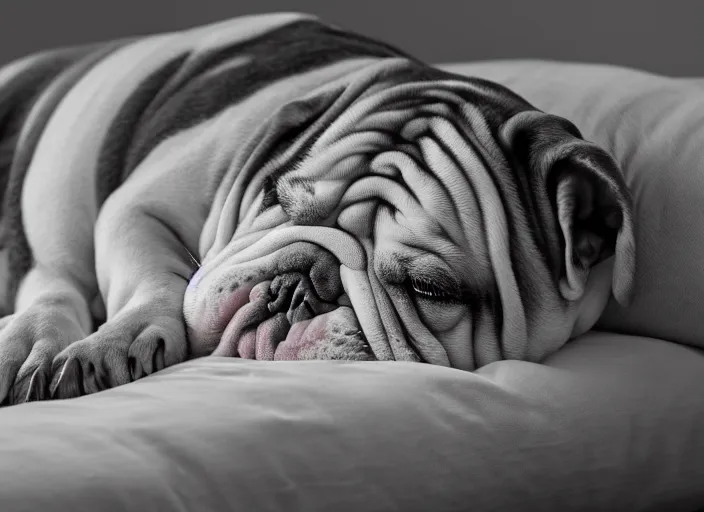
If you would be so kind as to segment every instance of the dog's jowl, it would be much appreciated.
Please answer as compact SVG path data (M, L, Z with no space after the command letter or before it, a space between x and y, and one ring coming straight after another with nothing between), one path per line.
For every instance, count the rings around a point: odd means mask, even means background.
M501 85L442 72L388 45L341 30L306 15L272 14L240 18L186 31L45 52L10 64L0 71L0 183L4 189L1 242L7 280L2 291L6 312L0 333L0 399L6 403L79 396L126 383L192 357L215 355L262 359L327 359L416 361L470 370L500 359L539 361L594 324L610 296L627 304L633 287L634 245L630 197L613 158L585 139L570 121L540 111Z

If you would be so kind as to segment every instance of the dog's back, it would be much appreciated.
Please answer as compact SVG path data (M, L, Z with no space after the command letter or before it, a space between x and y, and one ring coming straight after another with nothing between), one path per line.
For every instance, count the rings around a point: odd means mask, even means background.
M149 79L129 101L119 119L110 129L110 136L104 142L96 172L101 175L95 190L99 205L124 181L132 168L156 145L174 131L213 113L199 110L234 102L253 93L263 84L281 77L298 73L304 68L325 66L350 54L380 57L407 56L399 50L388 45L337 29L307 15L283 15L257 16L224 22L243 33L236 43L200 52L185 69L181 69L189 53L184 53ZM39 141L52 115L63 99L90 70L111 53L142 38L132 38L48 51L29 56L0 68L0 193L3 197L0 212L0 315L12 314L14 301L20 282L33 265L33 255L24 231L22 213L22 197L25 178ZM163 105L164 87L175 94L201 75L218 71L230 61L242 56L245 47L250 50L247 55L262 62L256 67L263 76L240 77L235 88L226 80L215 90L206 91L209 98L199 103L207 106L193 112L181 112L191 105ZM207 39L209 33L218 31L217 25L192 29L203 33L200 37ZM143 117L154 118L146 129L140 122ZM281 58L280 52L304 57L297 59Z
M21 193L25 175L38 140L46 123L64 92L73 83L66 83L60 88L61 77L75 64L97 49L95 45L86 45L80 47L59 49L31 55L13 62L0 69L0 195L2 199L0 210L0 314L5 315L12 312L12 301L22 274L28 270L30 257L25 237L17 236L22 230Z

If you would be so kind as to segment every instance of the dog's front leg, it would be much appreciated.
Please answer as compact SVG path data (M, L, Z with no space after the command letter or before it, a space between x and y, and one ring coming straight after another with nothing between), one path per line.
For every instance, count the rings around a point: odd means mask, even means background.
M193 265L183 241L178 234L159 213L158 209L145 204L121 205L114 203L106 205L96 224L96 264L101 292L105 303L107 320L95 333L70 345L54 359L51 395L58 398L68 398L98 391L127 383L184 360L188 354L182 311L183 297Z
M51 392L54 397L67 398L95 392L127 383L184 360L187 356L187 344L182 309L183 299L188 280L195 266L190 254L195 253L203 220L193 210L204 210L198 202L196 189L191 188L190 198L178 197L187 188L178 182L179 173L176 169L168 181L152 175L146 185L142 185L138 176L113 194L102 208L95 227L95 257L99 288L105 304L106 321L96 332L66 348L54 358Z

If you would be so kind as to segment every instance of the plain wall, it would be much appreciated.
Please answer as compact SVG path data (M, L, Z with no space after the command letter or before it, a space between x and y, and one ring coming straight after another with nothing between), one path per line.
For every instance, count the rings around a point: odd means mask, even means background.
M704 76L704 1L696 0L384 0L0 0L0 63L43 48L184 28L243 14L281 10L312 12L331 22L392 43L429 62L528 57L610 63L640 68L671 75Z

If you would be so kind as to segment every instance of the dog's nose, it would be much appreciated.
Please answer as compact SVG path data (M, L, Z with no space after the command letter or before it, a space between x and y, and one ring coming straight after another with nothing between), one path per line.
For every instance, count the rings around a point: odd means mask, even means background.
M337 304L328 303L320 299L316 292L311 280L308 276L298 272L292 272L276 276L272 281L269 288L271 299L268 305L269 311L273 314L286 311L286 317L291 325L301 321L308 320L316 316L330 311L336 308Z

